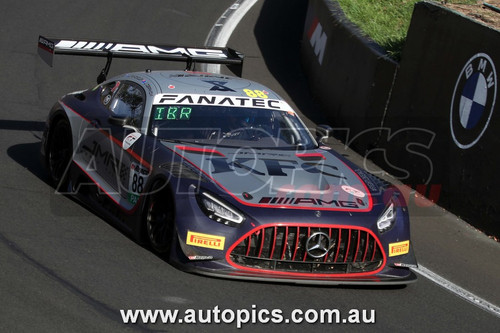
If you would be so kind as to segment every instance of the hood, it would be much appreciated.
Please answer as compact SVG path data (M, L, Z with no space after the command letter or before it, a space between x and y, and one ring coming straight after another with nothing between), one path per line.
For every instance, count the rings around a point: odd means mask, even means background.
M318 149L300 152L283 150L222 147L213 147L165 142L161 142L167 147L183 158L185 162L194 166L215 182L223 190L244 205L272 208L280 208L330 210L365 212L372 210L372 196L363 180L342 160L330 151L323 149Z

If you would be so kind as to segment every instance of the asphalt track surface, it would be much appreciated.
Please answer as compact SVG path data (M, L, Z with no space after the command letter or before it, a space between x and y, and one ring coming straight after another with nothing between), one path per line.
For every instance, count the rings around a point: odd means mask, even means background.
M236 329L234 324L204 325L124 325L119 309L186 309L209 310L217 306L221 309L281 309L286 316L294 309L339 309L344 315L351 309L375 309L377 323L369 325L287 324L243 325L244 331L366 331L410 331L499 332L500 318L477 307L421 276L417 283L402 287L318 287L236 281L204 277L179 271L94 214L67 197L55 195L39 162L40 135L47 112L60 95L93 86L98 73L104 65L103 59L76 57L58 57L54 69L49 68L36 56L37 35L71 38L87 38L192 45L202 45L213 24L234 0L158 1L46 1L6 2L2 4L0 32L1 43L0 138L2 165L0 176L0 331L94 332L133 331L215 331ZM304 115L309 125L322 122L323 118L314 103L301 70L298 53L306 5L305 1L261 0L247 13L228 42L230 46L246 54L243 76L260 81L280 93ZM412 238L417 258L421 264L443 277L496 305L500 305L500 245L438 207L421 208L412 204ZM121 60L114 60L110 75L136 70L180 68L178 64ZM340 144L332 144L357 162L364 162Z

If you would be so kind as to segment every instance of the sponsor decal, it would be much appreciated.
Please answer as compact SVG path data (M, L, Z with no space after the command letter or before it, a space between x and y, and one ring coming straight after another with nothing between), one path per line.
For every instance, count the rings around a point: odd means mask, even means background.
M213 81L205 80L203 81L212 85L210 91L229 91L234 92L236 91L228 87L226 87L226 83L227 85L228 81Z
M38 40L39 45L38 46L51 53L55 52L54 51L54 43L51 41L41 36L39 36L39 42Z
M188 256L188 259L191 260L213 260L213 256L207 256L195 255L191 255L193 256Z
M497 90L497 76L495 66L490 56L484 53L478 53L469 59L458 76L455 86L451 102L450 119L450 127L453 140L458 147L462 149L468 149L475 145L486 131L493 113L496 100Z
M139 196L131 193L128 193L127 198L128 202L134 205L138 202L139 198Z
M53 42L41 36L39 36L38 45L38 53L41 58L50 66L52 67L53 63L53 59L54 49L55 46Z
M231 172L231 173L235 172L236 168L246 170L250 173L262 176L282 176L286 177L293 174L297 170L302 170L308 173L316 174L320 173L326 176L333 177L337 179L346 179L346 177L342 175L342 171L336 166L327 164L320 160L321 163L310 163L306 162L300 163L294 160L288 159L274 159L262 158L258 160L258 164L256 164L254 159L245 157L226 158L222 153L218 153L223 157L213 156L213 155L207 160L211 162L213 168L211 173L215 174Z
M141 133L135 132L128 134L123 141L122 146L123 149L125 150L129 149L141 136Z
M246 94L248 96L252 98L260 98L267 99L268 97L268 93L261 90L255 90L247 89L243 89L243 90Z
M105 105L108 105L112 98L112 95L108 94L109 95L106 95L103 101L104 106Z
M341 188L346 192L352 195L360 198L364 198L365 197L365 193L353 187L346 185L342 185Z
M355 173L359 175L359 176L370 190L372 192L378 193L379 189L373 182L370 176L367 172L363 170L358 168L359 169L354 170Z
M207 234L199 233L188 231L186 240L186 244L201 247L220 250L224 250L225 237Z
M167 143L162 143L180 156L219 186L241 204L256 207L320 210L371 211L373 202L371 194L361 178L346 164L332 155L325 155L317 152L303 153L298 156L293 152L275 154L273 151L258 151L226 148L220 146L220 151L207 147L178 146L174 143ZM348 185L363 192L364 198L359 193L357 197L342 190L341 185ZM315 159L310 161L301 159L301 157Z
M111 174L120 174L120 178L122 181L122 175L126 175L128 167L118 158L113 155L112 152L108 151L101 147L101 145L95 141L92 141L91 147L85 144L81 146L81 150L79 152L84 154L87 164L86 171L97 171L97 165L101 166Z
M323 30L319 21L316 17L312 23L308 32L308 36L310 44L314 49L314 52L317 57L320 66L322 63L326 47L327 40L328 38L326 34Z
M88 41L61 40L56 44L56 48L62 50L81 50L99 52L105 52L109 51L115 53L140 54L160 55L164 54L180 56L201 57L206 57L218 59L226 59L228 57L223 50L199 48L191 48L172 46L159 46L140 44L136 44L114 43L110 42Z
M353 201L339 200L325 200L317 198L303 198L277 197L269 197L265 196L267 197L263 197L259 200L259 204L274 205L288 205L306 207L325 207L348 208L353 208L358 209L362 206L367 205L361 200L357 198L357 202Z
M406 254L409 252L409 248L410 244L409 240L407 241L400 242L394 243L390 243L389 246L389 257L401 255Z
M129 192L134 195L139 196L143 191L146 184L147 179L149 175L149 170L143 167L140 164L132 162L130 166L129 188Z
M419 267L415 264L401 263L394 263L393 265L397 267L412 268L416 268Z
M244 199L248 200L252 200L253 198L253 197L250 193L246 192L243 192L242 195Z
M259 98L236 96L210 95L190 94L160 94L155 96L154 104L167 105L177 104L180 105L209 105L220 106L243 107L266 108L278 110L288 111L292 112L292 109L285 101L265 98Z

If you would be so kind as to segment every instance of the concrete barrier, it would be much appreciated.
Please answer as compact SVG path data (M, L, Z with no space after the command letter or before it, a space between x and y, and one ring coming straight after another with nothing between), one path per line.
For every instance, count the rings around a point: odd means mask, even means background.
M302 53L303 65L308 76L312 91L327 114L331 126L338 128L347 128L349 132L336 133L338 137L346 140L358 136L352 146L359 151L369 148L373 140L372 133L358 137L364 130L379 126L384 112L396 69L397 63L386 56L383 50L375 43L363 37L358 28L347 20L337 2L320 0L310 0L304 27Z
M432 196L438 203L489 234L500 236L500 192L496 191L500 181L497 173L500 157L498 153L500 124L497 75L500 64L500 32L483 25L435 3L423 2L416 4L401 61L399 66L387 60L380 49L365 41L339 11L338 5L327 0L311 0L305 25L302 55L305 69L311 80L312 89L322 103L334 126L347 126L355 133L364 133L354 140L352 134L347 141L356 150L425 195Z
M500 118L499 107L500 103L496 103L498 92L498 67L500 63L500 32L485 26L435 3L420 2L416 4L396 80L386 116L385 125L394 129L409 127L423 129L435 137L427 149L420 149L419 154L410 154L408 159L400 161L397 156L406 149L406 144L423 140L418 132L409 132L399 144L387 146L389 159L397 160L400 167L411 172L408 179L410 183L422 183L439 184L442 188L439 203L475 226L492 234L500 235L500 193L497 189L500 178L497 173L500 165L499 144Z

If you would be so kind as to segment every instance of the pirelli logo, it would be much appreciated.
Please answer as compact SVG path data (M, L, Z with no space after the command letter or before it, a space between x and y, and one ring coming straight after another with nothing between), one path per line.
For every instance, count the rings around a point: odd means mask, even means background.
M407 241L406 241L395 243L390 243L389 246L389 257L401 255L406 254L409 252L409 248L410 244L409 240Z
M225 237L207 234L199 233L188 231L187 236L186 243L189 245L208 248L213 249L222 250L224 249Z

